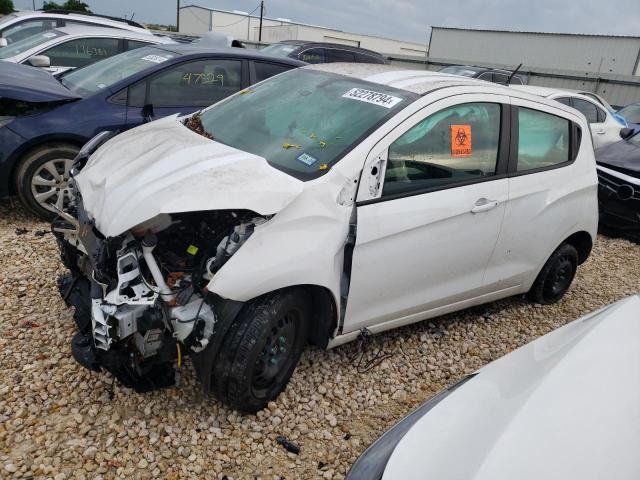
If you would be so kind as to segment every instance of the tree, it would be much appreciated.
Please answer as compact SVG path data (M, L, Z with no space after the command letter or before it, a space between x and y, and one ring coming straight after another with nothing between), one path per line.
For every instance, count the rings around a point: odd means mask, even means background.
M12 0L0 0L0 14L8 14L14 11L14 6Z
M59 4L53 1L45 1L43 4L42 10L50 10L57 9L70 10L82 12L87 13L91 13L88 4L79 0L67 0L64 4Z

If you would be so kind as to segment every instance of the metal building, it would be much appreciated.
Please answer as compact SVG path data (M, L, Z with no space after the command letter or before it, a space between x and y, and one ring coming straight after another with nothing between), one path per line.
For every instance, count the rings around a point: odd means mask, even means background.
M339 43L369 49L385 54L416 56L425 57L426 43L422 44L390 39L382 37L344 32L339 30L301 23L282 18L277 19L264 17L262 31L262 43L274 43L283 40L301 40ZM259 38L259 17L245 12L220 10L198 6L191 5L180 8L179 15L180 33L200 35L210 31L215 31L230 35L239 40L257 42Z
M567 70L585 73L625 75L640 75L640 37L550 33L468 29L440 27L432 27L429 53L429 57L455 60L460 63L472 63L479 64L490 63L512 65L524 64L530 67L539 67L548 69Z

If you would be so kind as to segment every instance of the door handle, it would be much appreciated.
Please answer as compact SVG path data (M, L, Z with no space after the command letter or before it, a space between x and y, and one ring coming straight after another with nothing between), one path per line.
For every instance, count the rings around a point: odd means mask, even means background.
M604 134L606 133L605 130L599 130L595 133L602 135L600 134Z
M482 198L477 201L475 205L471 210L471 213L478 213L485 212L491 210L499 205L499 201L495 200L489 200Z

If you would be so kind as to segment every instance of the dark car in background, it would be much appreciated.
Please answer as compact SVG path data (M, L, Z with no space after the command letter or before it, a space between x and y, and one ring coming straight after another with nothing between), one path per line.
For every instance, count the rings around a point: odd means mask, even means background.
M260 51L266 54L297 59L311 64L340 62L359 63L389 64L388 59L379 53L365 49L346 45L322 42L311 42L292 40L287 40L265 47Z
M305 64L297 60L267 56L257 51L233 48L208 49L190 45L173 44L164 46L145 47L127 52L62 75L59 80L42 70L27 66L7 63L0 70L0 198L15 192L28 208L43 218L50 217L71 199L69 174L73 160L83 145L98 133L105 131L120 132L154 119L174 114L190 114L260 81Z
M621 130L622 140L599 149L595 151L599 181L599 198L600 221L602 225L636 240L640 240L640 132L633 133L631 128Z
M484 67L480 67L459 65L450 65L439 70L439 72L469 77L501 84L508 84L506 83L525 85L526 83L525 79L521 76L516 74L508 81L513 72L508 70L496 69Z

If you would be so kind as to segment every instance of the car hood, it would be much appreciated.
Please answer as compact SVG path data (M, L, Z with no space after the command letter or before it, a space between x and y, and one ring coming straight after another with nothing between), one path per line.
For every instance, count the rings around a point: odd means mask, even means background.
M65 87L49 73L44 70L30 66L11 63L9 62L2 62L0 69L0 98L9 98L15 100L29 102L47 102L69 100L74 100L82 97L72 92Z
M595 151L596 161L601 164L615 168L620 168L640 173L640 148L632 143L624 140L611 144Z
M107 237L118 235L160 214L225 209L248 209L262 215L276 214L302 192L304 183L274 168L263 158L208 139L186 128L176 115L127 131L108 141L95 152L75 179L85 210L94 221L99 231Z
M421 480L426 478L456 480L611 479L640 479L640 463L637 456L640 448L640 296L636 295L573 322L515 351L488 365L434 407L414 425L398 444L385 469L383 480Z

